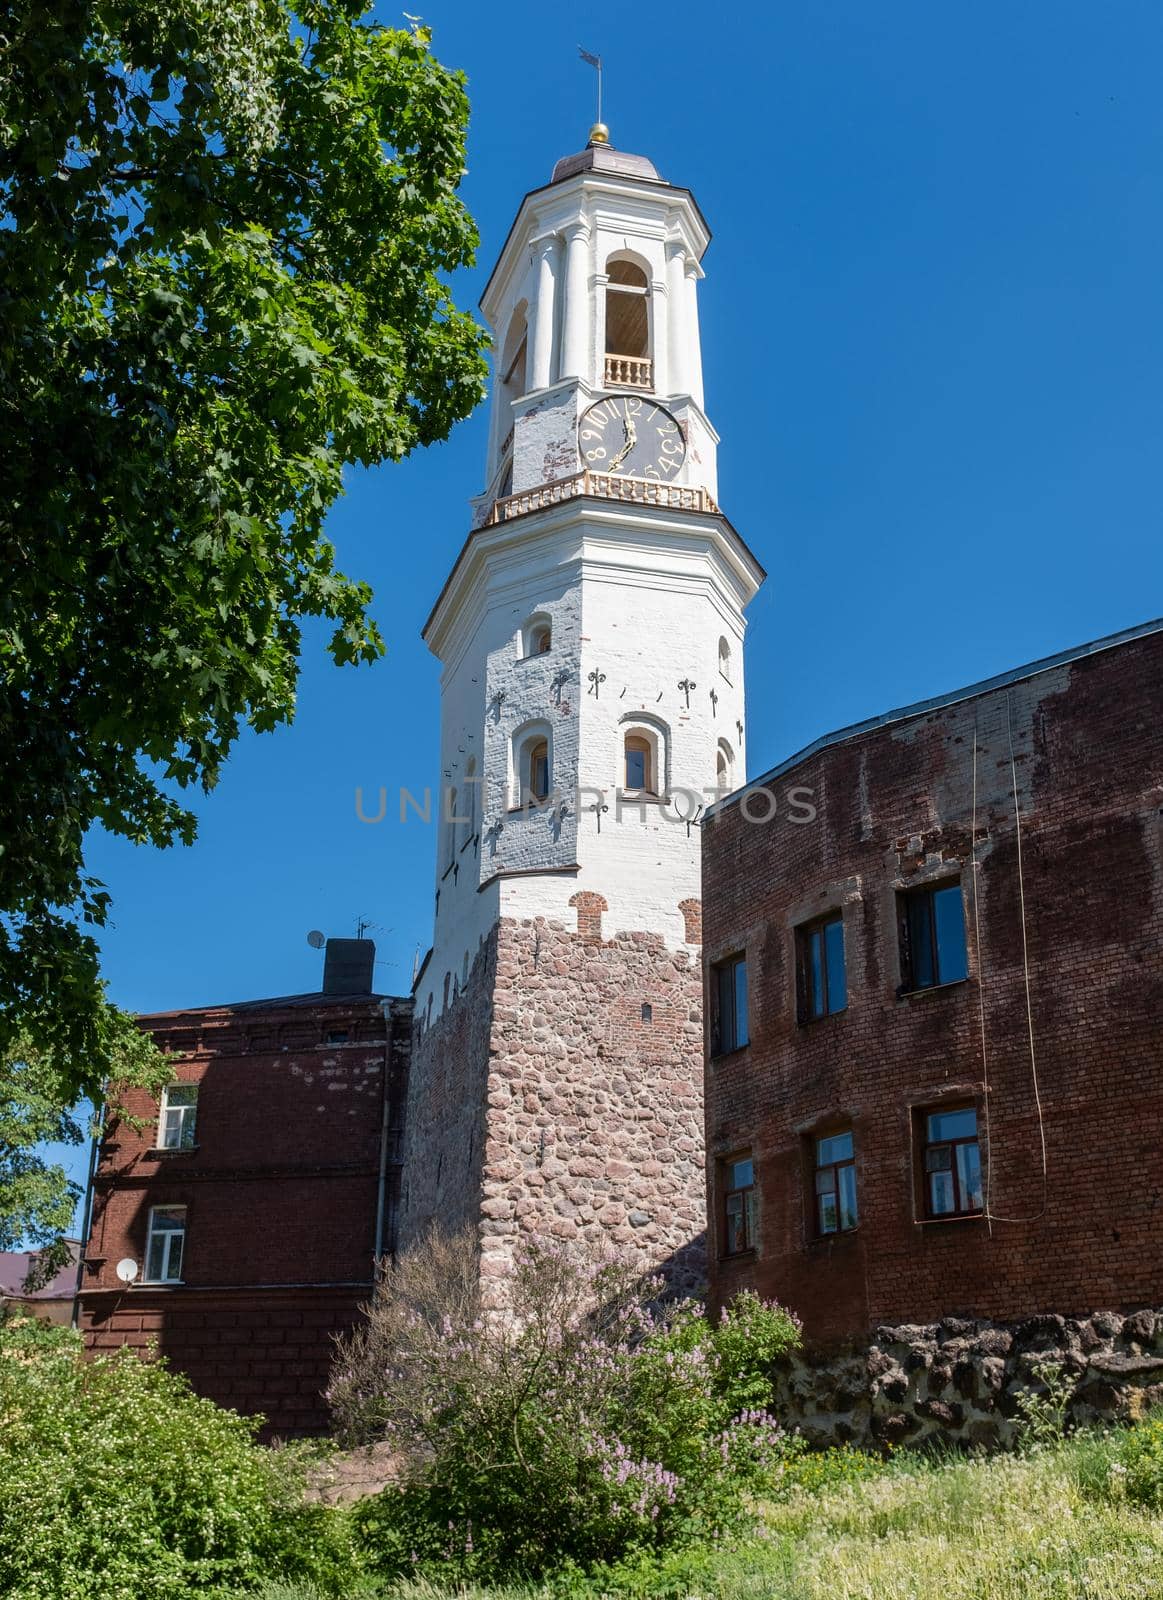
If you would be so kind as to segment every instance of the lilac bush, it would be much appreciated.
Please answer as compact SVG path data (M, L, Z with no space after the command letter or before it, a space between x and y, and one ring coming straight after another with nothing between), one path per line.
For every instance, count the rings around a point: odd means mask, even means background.
M411 1572L442 1578L537 1574L566 1560L588 1567L719 1533L746 1518L749 1495L770 1485L799 1447L769 1412L772 1362L799 1339L799 1324L787 1311L744 1294L713 1323L696 1302L665 1303L661 1283L615 1257L596 1258L537 1240L517 1252L508 1313L485 1312L480 1305L472 1239L434 1239L385 1275L366 1327L342 1344L329 1395L342 1430L350 1440L384 1438L399 1446L401 1481L359 1509L362 1531L385 1577Z

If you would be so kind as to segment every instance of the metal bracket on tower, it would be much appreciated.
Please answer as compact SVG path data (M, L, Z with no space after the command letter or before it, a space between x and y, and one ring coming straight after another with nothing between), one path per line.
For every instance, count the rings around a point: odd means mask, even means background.
M690 694L697 686L696 681L685 677L677 683L677 687L684 692L686 701L686 708L689 709L690 699Z

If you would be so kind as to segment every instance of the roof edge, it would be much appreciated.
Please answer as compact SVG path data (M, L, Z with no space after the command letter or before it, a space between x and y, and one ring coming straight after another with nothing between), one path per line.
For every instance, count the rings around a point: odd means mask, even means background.
M823 735L780 763L708 807L703 819L712 817L741 800L745 795L785 775L818 753L867 733L972 699L1070 663L1163 631L1163 617L1060 652L950 692L901 707Z

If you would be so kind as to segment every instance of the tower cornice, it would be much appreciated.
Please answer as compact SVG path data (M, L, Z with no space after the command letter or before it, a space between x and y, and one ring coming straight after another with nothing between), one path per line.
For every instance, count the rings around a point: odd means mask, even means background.
M472 609L473 593L481 587L491 564L519 557L524 548L535 547L539 541L573 531L579 539L575 559L583 559L586 530L607 541L624 530L637 551L637 564L645 571L641 558L644 546L653 540L708 545L720 562L725 576L737 591L740 608L749 602L766 576L765 570L727 517L717 508L687 509L611 499L597 493L578 493L551 505L475 529L467 538L422 630L422 637L436 656L445 659L457 619Z

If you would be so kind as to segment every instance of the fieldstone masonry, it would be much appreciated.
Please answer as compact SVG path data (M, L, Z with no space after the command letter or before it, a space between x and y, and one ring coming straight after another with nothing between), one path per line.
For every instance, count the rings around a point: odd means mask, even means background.
M705 1274L702 1114L702 989L697 954L668 950L660 935L624 932L603 941L596 926L601 908L578 905L579 931L546 919L503 920L491 936L463 992L444 1018L418 1036L413 1067L401 1241L404 1248L432 1225L459 1225L478 1215L483 1278L500 1303L518 1237L540 1236L628 1248L682 1291L701 1288ZM470 1148L483 1154L479 1166L465 1160Z
M815 1444L848 1443L863 1446L915 1444L937 1435L972 1447L1013 1444L1019 1422L1021 1396L1047 1394L1047 1369L1057 1369L1069 1387L1068 1418L1077 1423L1130 1420L1163 1403L1163 1310L1142 1309L1130 1314L1102 1310L1080 1319L1045 1313L1014 1323L948 1318L936 1324L879 1327L866 1347L850 1345L837 1353L798 1353L782 1361L777 1378L777 1413Z

